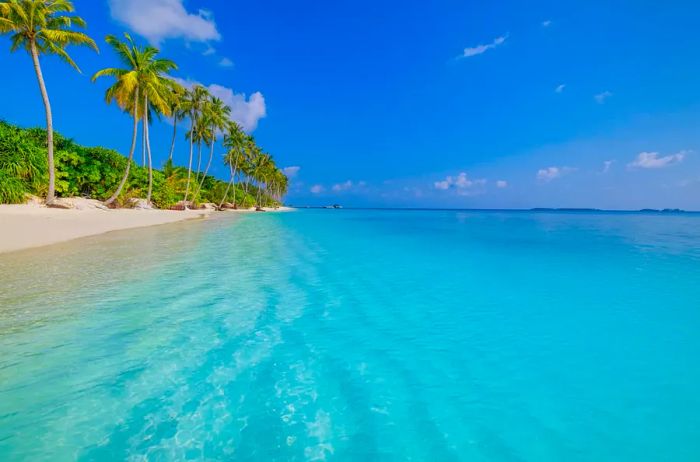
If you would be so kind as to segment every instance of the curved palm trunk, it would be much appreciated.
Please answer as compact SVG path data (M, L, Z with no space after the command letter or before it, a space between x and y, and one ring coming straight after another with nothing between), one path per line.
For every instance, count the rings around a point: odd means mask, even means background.
M139 92L137 88L134 101L134 111L133 116L134 120L133 125L132 141L124 175L117 188L117 189L111 197L104 202L108 205L114 202L120 194L128 178L136 146L138 127L138 110Z
M185 208L187 208L186 204L187 202L191 177L192 170L193 152L194 146L193 142L194 126L194 120L191 121L190 140L190 149L189 156L188 173L186 186L186 190L184 200L185 204Z
M231 179L227 186L225 193L218 207L221 208L226 200L229 190L233 184L234 189L233 194L233 199L234 209L236 205L235 202L235 177L237 169L238 158L237 157L234 166L229 165L231 174Z
M150 204L152 195L153 179L152 158L151 154L150 139L148 111L148 98L146 95L144 103L145 112L144 110L144 131L146 148L147 156L149 177L149 181L147 197L147 203Z
M234 178L232 179L233 191L233 203L234 209L237 209L236 196L235 173L234 172ZM239 173L239 177L240 179L240 175Z
M50 102L43 77L38 54L38 50L35 42L31 41L30 47L34 68L39 85L45 110L47 137L47 155L49 179L48 190L45 203L50 204L55 200L55 177L54 154L53 129L52 112Z
M195 177L195 181L199 183L199 176L201 169L201 158L202 142L200 139L198 142L198 157L197 168ZM193 201L194 199L194 194L193 196Z
M173 135L171 143L171 147L169 155L169 160L172 161L174 152L176 139L177 131L177 127L178 117L174 117L173 120L174 120L173 131Z
M214 147L215 142L212 140L208 162L204 172L201 180L198 186L197 193L193 196L197 198L201 191L201 189L205 180L213 159Z
M228 182L227 187L221 201L220 202L218 207L221 209L223 205L223 204L226 200L229 191L234 180L234 172L233 168L230 164L229 166L231 174L231 180Z

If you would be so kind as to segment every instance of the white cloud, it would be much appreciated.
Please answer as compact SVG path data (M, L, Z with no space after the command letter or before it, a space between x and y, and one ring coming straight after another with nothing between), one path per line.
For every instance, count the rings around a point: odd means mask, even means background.
M555 92L558 93L562 93L564 90L566 86L565 84L560 84L555 88Z
M681 151L677 153L659 158L659 152L641 152L634 161L628 164L628 167L633 168L655 169L662 168L682 162L689 151Z
M552 21L550 20L546 20L541 23L543 27L549 27L552 23Z
M109 0L109 4L112 18L124 24L153 43L158 44L167 39L182 38L191 42L204 42L220 40L220 35L210 12L203 10L193 13L187 11L182 0Z
M296 166L291 166L283 168L283 173L289 178L295 178L298 174L301 168L302 167Z
M439 181L434 183L435 188L439 190L448 190L451 184L451 177L447 177L449 178L447 180Z
M508 182L504 180L499 180L496 182L496 186L501 189L504 189L508 187Z
M356 190L362 188L366 186L366 182L362 181L354 182L348 179L347 181L333 185L331 189L335 192L342 192L352 190Z
M487 179L476 179L472 181L465 172L461 172L456 177L448 176L443 180L435 182L434 185L435 189L442 190L455 189L459 195L471 195L480 193L483 186L487 183Z
M221 99L225 104L231 108L231 120L235 121L247 132L253 132L257 127L259 120L266 117L266 105L264 97L260 92L255 92L248 97L243 93L236 93L230 88L217 84L212 84L208 86L204 85L212 95ZM173 79L187 88L191 88L195 85L203 85L195 81L175 78Z
M315 184L317 185L313 185L310 189L310 192L314 194L319 194L324 192L325 190L325 189L322 185L318 184Z
M208 56L216 54L216 50L214 47L210 46L208 46L202 54L204 55L202 56Z
M352 188L353 186L353 182L349 180L345 182L333 185L332 190L335 192L340 192L348 190Z
M607 160L603 162L603 169L601 173L606 174L609 172L612 166L612 164L616 161L612 160Z
M599 104L602 104L609 98L614 94L609 91L605 91L603 92L595 95L594 97L595 101Z
M505 35L495 38L492 43L486 44L481 44L474 47L469 47L464 49L462 57L464 58L476 56L484 53L489 50L501 45L505 42L509 35Z
M222 67L233 67L234 65L233 61L230 59L226 57L224 57L219 61L219 65Z
M575 168L567 167L560 167L552 166L538 170L537 175L537 180L548 182L561 177L567 174L576 170Z
M231 119L237 122L247 132L254 131L257 127L259 120L266 116L266 106L264 96L259 92L254 92L246 99L245 93L234 93L232 89L216 84L211 84L208 88L212 95L216 96L224 101L231 109Z

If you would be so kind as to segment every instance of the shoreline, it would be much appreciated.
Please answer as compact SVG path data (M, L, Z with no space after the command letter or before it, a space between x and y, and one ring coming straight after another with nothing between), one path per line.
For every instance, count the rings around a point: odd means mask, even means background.
M229 212L235 213L252 213L254 210L229 210L221 212L205 209L184 211L127 209L110 209L106 210L90 206L89 202L85 200L85 206L67 210L50 208L36 204L0 205L0 255L35 248L66 242L85 237L99 235L111 232L195 220L204 220L216 215L225 215ZM274 211L288 211L293 209L282 207Z

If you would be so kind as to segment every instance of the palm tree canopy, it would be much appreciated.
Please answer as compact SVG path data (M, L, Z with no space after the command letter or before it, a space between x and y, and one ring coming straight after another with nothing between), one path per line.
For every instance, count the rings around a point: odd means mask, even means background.
M131 113L134 109L134 95L137 90L142 98L148 98L149 107L157 113L167 115L171 115L171 98L172 90L176 84L166 73L178 68L173 61L157 57L159 50L149 45L144 47L138 46L133 40L129 34L125 33L123 42L113 35L106 36L106 41L115 51L124 67L120 68L108 68L98 71L92 78L93 82L100 77L107 76L115 78L116 82L106 90L105 99L108 103L116 102L119 107ZM142 103L138 101L137 114L142 117L146 109Z
M33 45L40 54L54 54L80 72L80 69L64 48L70 45L78 45L87 46L99 52L97 45L92 38L81 32L72 29L73 27L86 28L86 22L78 16L74 15L74 8L71 0L10 0L0 3L0 33L10 33L11 52L22 48L31 53Z
M224 136L223 144L227 151L224 158L224 162L228 165L234 165L241 161L241 156L244 152L246 141L246 135L238 124L233 121L229 121L226 128L226 132Z

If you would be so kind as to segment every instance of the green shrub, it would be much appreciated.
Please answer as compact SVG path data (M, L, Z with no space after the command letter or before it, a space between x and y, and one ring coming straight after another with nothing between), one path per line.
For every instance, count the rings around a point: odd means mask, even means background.
M85 147L55 132L56 194L60 197L81 196L105 201L116 189L122 177L127 164L127 158L116 151L100 147ZM0 121L0 203L12 203L23 202L28 194L44 196L47 190L48 178L46 131L39 128L25 129ZM174 165L169 160L162 171L153 170L152 202L159 208L168 208L184 198L188 169ZM130 198L145 198L148 190L148 169L132 162L129 178L117 202L118 205L127 206ZM190 199L197 203L208 202L220 203L228 183L209 176L204 179L202 189L196 198L192 197L199 185L193 173L190 185ZM242 207L251 207L255 202L256 187L250 187L249 194L244 193L242 186L236 186L236 202ZM233 201L233 188L230 188L227 200ZM263 203L271 203L271 199L265 199Z
M28 193L24 184L19 178L10 176L4 171L0 170L0 203L23 203L26 199Z

